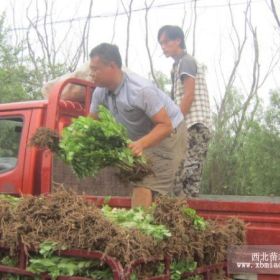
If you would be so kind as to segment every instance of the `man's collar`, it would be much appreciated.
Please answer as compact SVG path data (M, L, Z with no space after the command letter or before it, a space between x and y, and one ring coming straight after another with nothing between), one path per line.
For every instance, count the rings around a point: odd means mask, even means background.
M119 93L124 83L126 77L126 73L122 72L123 74L121 83L119 84L117 88L113 91L111 91L107 90L108 95L113 95L117 96Z
M181 58L187 54L187 52L185 49L181 54L174 59L174 63L177 64L180 60Z

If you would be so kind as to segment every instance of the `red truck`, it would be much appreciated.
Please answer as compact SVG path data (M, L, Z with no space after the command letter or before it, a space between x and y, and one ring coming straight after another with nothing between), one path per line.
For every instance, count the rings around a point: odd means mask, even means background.
M55 159L50 151L37 149L28 145L29 140L39 127L46 127L61 132L63 128L71 123L71 119L79 116L88 114L92 92L95 86L91 83L83 80L72 78L57 84L47 100L0 104L0 193L15 195L28 194L37 195L51 192L55 183L60 183L73 188L79 193L86 193L89 199L101 204L104 196L111 195L110 206L130 208L129 188L119 181L110 168L106 169L96 178L87 178L83 180L78 180L69 169L61 162ZM253 197L201 195L197 198L188 199L188 204L202 216L208 219L222 219L230 217L238 217L246 222L247 243L251 245L280 245L280 198ZM61 97L63 89L70 84L74 84L83 88L84 101L81 103L64 100ZM0 272L8 272L18 275L33 276L30 272L26 271L27 256L22 251L19 255L19 266L15 267L0 265ZM115 279L126 279L133 268L123 269L117 260L108 257L104 260L112 269ZM84 257L90 259L102 258L102 252L84 252L80 250L63 251L63 255ZM280 280L279 274L257 274L248 276L244 275L232 277L237 279ZM205 279L213 279L211 275L212 266L197 268L195 273L203 275ZM166 268L165 274L152 279L170 279L169 273L168 260L164 260ZM79 277L62 277L58 279L86 279Z

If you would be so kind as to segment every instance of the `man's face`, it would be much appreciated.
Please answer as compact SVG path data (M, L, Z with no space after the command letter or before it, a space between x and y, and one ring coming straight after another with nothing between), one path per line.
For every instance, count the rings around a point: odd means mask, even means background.
M179 39L172 40L168 38L165 34L166 33L162 33L162 34L159 39L159 43L166 57L172 57L176 56L176 55L181 48L180 46L181 40Z
M91 72L90 74L96 86L101 87L107 87L111 84L113 67L112 68L112 63L104 63L104 62L100 57L96 56L94 56L90 61L90 68Z

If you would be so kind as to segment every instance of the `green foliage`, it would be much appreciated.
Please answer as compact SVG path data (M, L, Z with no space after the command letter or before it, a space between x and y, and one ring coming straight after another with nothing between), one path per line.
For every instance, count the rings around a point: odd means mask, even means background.
M133 171L134 167L138 165L146 165L145 157L137 157L133 156L132 151L127 146L130 140L128 138L126 129L116 121L109 111L103 106L99 106L99 120L94 120L90 117L80 117L74 120L72 124L63 130L62 138L60 142L61 156L66 162L71 165L78 177L94 176L103 168L107 166L115 166L120 168L124 172Z
M0 91L0 103L12 102L29 100L42 99L41 90L44 81L54 78L61 75L66 72L66 65L62 63L53 65L46 64L45 60L39 57L35 56L32 62L30 57L26 55L26 42L22 41L15 45L12 41L5 26L5 17L0 15L0 82L1 86ZM36 69L34 66L36 63Z
M280 195L279 183L280 181L280 139L279 135L273 133L265 127L255 122L253 122L247 134L244 138L243 143L242 152L240 152L237 168L237 173L243 176L237 179L237 191L242 194L245 190L247 194L276 195Z
M62 250L66 250L67 248L63 246L58 246L60 245L56 242L50 241L44 241L44 242L40 244L39 252L44 258L48 258L48 257L52 256L52 255L55 251L59 249Z
M129 209L113 208L107 205L106 205L101 208L105 216L112 221L122 226L127 228L134 229L134 228L139 230L145 234L149 235L158 240L162 240L162 239L170 237L171 235L170 231L163 225L158 225L154 224L153 215L146 210L142 208L138 207ZM148 211L152 211L151 207Z
M173 261L171 264L171 280L178 280L182 279L182 275L186 272L192 272L197 268L197 264L195 261L181 260L179 261ZM197 279L192 279L194 280L198 280L202 278L195 278ZM191 279L191 276L190 278L187 279Z
M24 276L18 275L14 275L10 273L0 273L0 279L15 280L30 280L35 278L33 277ZM7 255L0 259L0 265L9 266L14 267L18 265L17 260L13 257L7 256ZM35 280L37 280L36 277ZM1 199L3 198L2 196Z
M29 100L33 98L32 91L33 89L29 87L34 83L31 73L26 66L24 66L20 60L23 50L22 45L14 46L9 43L8 33L4 25L4 16L0 16L0 82L1 86L0 93L0 103L16 101Z
M16 259L9 256L7 256L3 257L0 261L0 264L10 266L16 266L17 264L17 263Z
M138 280L137 274L136 273L132 273L130 277L130 280Z
M191 260L181 260L177 261L175 260L171 263L170 268L170 279L173 280L179 280L184 279L186 278L182 278L184 273L196 271L194 270L197 268L197 264L195 261ZM160 275L164 273L164 264L160 263L157 268L156 274L154 275ZM185 280L203 280L202 276L198 275L194 276L190 276ZM131 276L130 275L130 280L138 280L137 273L133 272Z
M113 279L113 275L111 271L108 267L103 267L96 261L80 259L71 257L62 257L54 255L54 252L58 249L58 245L58 244L50 241L46 241L40 245L39 255L32 256L29 261L28 271L38 274L47 272L54 280L59 276L78 276L91 277L95 279L106 280ZM60 249L66 249L64 248L59 248Z
M22 121L21 119L6 119L2 118L4 119L0 119L0 172L3 172L11 169L15 167L17 163L20 141L21 137Z
M202 231L206 229L207 227L207 223L203 217L199 216L195 210L191 208L185 207L183 207L182 210L183 214L185 215L192 220L194 227L198 230L202 230Z
M279 136L280 130L280 88L279 90L275 90L270 92L270 105L268 110L266 111L265 116L265 123L267 124L267 128L269 131L270 132Z
M170 94L171 88L171 81L169 77L162 72L160 71L156 71L154 72L158 87L163 91L168 94ZM149 73L149 78L152 79L152 75L150 74Z
M22 275L14 275L10 273L4 274L6 273L0 273L0 279L11 280L40 280L40 278L38 277L20 276Z
M21 135L22 120L18 119L1 119L0 122L0 157L12 157L17 158L18 154L19 146Z
M196 276L191 276L186 279L187 280L203 280L204 279L203 276L199 275L194 275Z
M254 115L250 110L245 116L243 125L239 131L238 126L241 120L242 99L236 92L232 92L225 106L226 110L222 117L214 119L215 127L213 137L209 147L208 156L204 170L203 185L203 192L213 194L250 195L259 195L280 196L279 184L280 180L280 91L276 90L271 93L270 104L266 110L262 110L261 106L256 106Z
M0 201L4 201L8 202L13 205L16 206L20 200L22 198L18 197L17 197L9 195L4 194L0 194Z

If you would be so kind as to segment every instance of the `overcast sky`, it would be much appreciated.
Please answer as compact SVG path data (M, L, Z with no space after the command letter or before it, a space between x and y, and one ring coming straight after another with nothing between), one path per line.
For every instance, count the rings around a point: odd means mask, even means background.
M196 36L196 59L207 66L207 78L209 89L212 99L219 99L219 95L224 89L223 79L227 80L233 65L236 52L233 47L231 38L234 38L228 6L228 0L197 0L197 10L198 14ZM157 42L157 31L162 25L173 24L181 26L184 13L184 6L187 11L185 30L191 30L186 40L187 50L192 54L192 23L191 0L184 1L180 0L156 0L149 14L149 44L153 57L154 67L168 75L173 61L164 57ZM276 23L269 8L269 0L252 0L251 16L253 24L257 29L260 47L261 78L266 74L272 56L280 45L280 30L276 28ZM80 19L72 22L73 26L71 40L64 42L64 48L61 52L61 57L75 42L75 36L79 36L83 20L87 15L89 0L60 0L54 1L53 18L54 22L63 20L67 22L56 24L56 34L58 42L63 37L69 25L67 21L72 18ZM120 0L93 0L93 18L91 22L90 39L90 48L104 41L111 42L113 35L113 24L116 11L122 12L123 8ZM129 61L129 68L134 71L147 76L150 70L145 45L145 11L135 11L132 16ZM0 1L0 12L6 11L6 20L12 27L27 27L26 8L31 1L19 0L6 1ZM251 35L249 35L236 86L245 93L249 90L252 73L253 48ZM126 23L127 19L125 15L117 16L115 34L113 42L119 46L124 60L126 36ZM247 0L232 0L231 3L238 32L242 37L244 22L244 12ZM266 99L269 90L280 86L280 69L279 64L260 90L260 95ZM144 0L134 0L133 10L144 8ZM42 7L43 1L38 0L39 10L45 11ZM31 16L36 7L32 3L30 10ZM280 0L276 7L280 15ZM14 7L15 13L13 18L12 7ZM24 34L22 30L18 34ZM123 0L124 4L129 1Z

